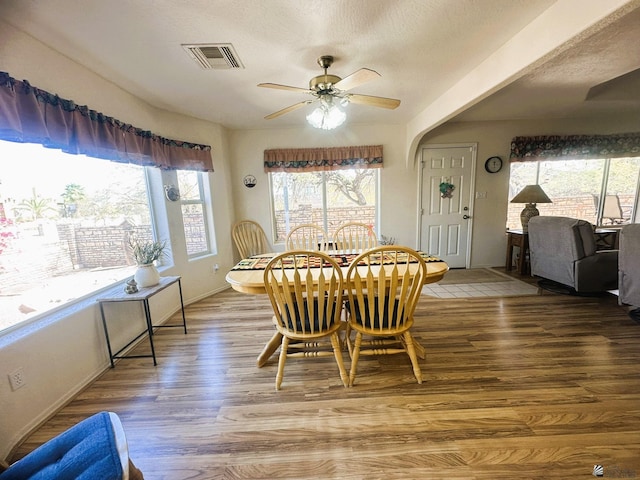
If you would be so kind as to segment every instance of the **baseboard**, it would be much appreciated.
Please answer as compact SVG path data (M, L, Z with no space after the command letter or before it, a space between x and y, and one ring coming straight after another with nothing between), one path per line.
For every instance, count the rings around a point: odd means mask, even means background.
M202 294L202 295L190 299L188 303L185 303L185 307L190 304L195 303L203 299L215 294L223 292L230 289L232 287L229 285L222 287Z

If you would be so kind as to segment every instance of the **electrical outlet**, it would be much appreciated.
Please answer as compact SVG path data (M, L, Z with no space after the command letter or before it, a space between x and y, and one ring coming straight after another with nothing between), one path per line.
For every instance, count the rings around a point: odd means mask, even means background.
M26 379L22 367L20 367L8 375L12 391L14 391L22 387L26 384Z
M217 274L219 269L219 265L216 263L213 267L214 273L216 273Z

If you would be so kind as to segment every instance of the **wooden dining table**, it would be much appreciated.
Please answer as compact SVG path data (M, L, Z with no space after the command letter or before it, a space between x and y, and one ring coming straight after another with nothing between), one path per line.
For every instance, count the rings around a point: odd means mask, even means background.
M270 259L279 253L273 252L254 256L240 261L227 273L226 280L235 291L248 294L267 294L264 282L264 268ZM429 255L423 254L427 268L427 274L425 278L425 284L433 283L442 279L449 269L447 263ZM277 330L258 356L257 363L258 367L262 367L281 344L282 336ZM345 254L334 251L327 254L341 260L340 267L345 278L350 264L348 260L354 257L353 253ZM323 267L311 268L314 277L319 277ZM424 358L424 350L419 344L416 349L419 357ZM388 268L391 266L382 264L375 269Z

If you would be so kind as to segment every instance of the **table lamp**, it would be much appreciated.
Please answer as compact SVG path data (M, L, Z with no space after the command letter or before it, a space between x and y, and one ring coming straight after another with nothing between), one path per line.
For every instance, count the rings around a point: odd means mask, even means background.
M535 185L526 185L511 201L511 203L525 203L526 205L520 216L522 225L523 233L528 233L528 223L531 218L539 215L539 211L536 207L536 203L553 203L539 185Z

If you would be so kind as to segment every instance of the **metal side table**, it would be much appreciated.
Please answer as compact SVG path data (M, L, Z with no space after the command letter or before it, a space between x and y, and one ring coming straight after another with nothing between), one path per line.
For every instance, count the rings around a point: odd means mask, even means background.
M103 325L112 368L114 368L114 359L119 358L130 358L153 357L154 367L157 363L153 341L153 331L154 325L152 324L149 303L149 299L159 292L176 283L178 287L182 317L183 321L182 324L170 325L156 325L155 328L162 328L183 327L186 335L187 330L180 276L168 276L166 277L160 277L160 284L150 287L143 287L136 293L131 294L125 293L121 285L115 287L98 298ZM137 301L143 303L146 323L146 329L129 342L117 352L113 353L110 341L104 308L104 303L119 302L127 302L130 301ZM126 349L145 334L148 335L151 349L151 354L143 355L119 355Z

